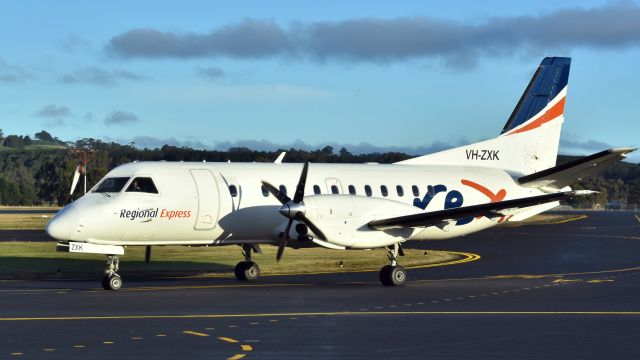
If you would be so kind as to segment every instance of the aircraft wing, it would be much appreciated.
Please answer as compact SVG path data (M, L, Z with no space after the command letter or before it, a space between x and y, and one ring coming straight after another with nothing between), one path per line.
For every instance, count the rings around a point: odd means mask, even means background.
M543 187L550 187L560 189L571 184L579 178L597 171L610 163L624 159L626 154L636 150L635 148L619 148L606 150L589 156L582 157L554 167L538 172L518 178L517 181L521 186L538 188Z
M376 230L384 230L396 228L437 226L452 221L465 218L478 216L497 217L504 216L503 212L507 210L527 207L561 200L573 197L577 195L585 195L595 193L591 191L584 190L580 191L572 191L560 192L524 198L488 203L457 208L409 215L370 221L368 224L369 228Z

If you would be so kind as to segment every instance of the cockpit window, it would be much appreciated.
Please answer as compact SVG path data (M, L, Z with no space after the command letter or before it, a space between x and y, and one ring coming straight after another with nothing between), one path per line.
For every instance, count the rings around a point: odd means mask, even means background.
M111 178L107 178L103 180L100 185L93 191L99 193L113 193L120 192L124 186L130 178L128 177L113 177Z
M125 192L135 192L148 193L157 194L158 191L152 179L148 177L135 177Z

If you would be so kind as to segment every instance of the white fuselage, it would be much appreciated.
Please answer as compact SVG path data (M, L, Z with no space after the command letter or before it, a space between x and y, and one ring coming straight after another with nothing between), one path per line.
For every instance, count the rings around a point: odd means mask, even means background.
M264 191L261 181L265 180L276 187L285 186L288 196L293 197L303 164L245 163L136 162L118 166L104 178L127 177L127 183L120 192L100 193L94 189L59 212L49 225L48 232L58 239L113 245L232 244L254 242L275 242L288 220L278 212L280 204L272 195ZM408 240L444 239L467 234L495 225L499 220L482 217L452 222L446 227L435 226L374 232L365 225L372 220L455 207L465 206L542 194L541 190L520 187L505 170L476 167L361 164L310 164L305 190L306 215L325 233L332 244L345 248L374 248ZM125 191L136 177L150 177L157 188L157 194Z

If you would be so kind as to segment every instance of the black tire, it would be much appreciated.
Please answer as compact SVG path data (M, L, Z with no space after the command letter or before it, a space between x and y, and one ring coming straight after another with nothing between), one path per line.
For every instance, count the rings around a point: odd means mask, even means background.
M121 289L122 285L122 280L120 276L116 275L113 275L108 278L108 286L109 290L111 290L116 291Z
M390 265L386 265L381 268L381 269L379 273L379 279L383 286L391 286L392 284L390 281L390 275L392 266Z
M109 285L109 277L108 275L104 275L101 280L101 284L104 290L110 290Z
M236 279L240 281L246 281L247 279L245 276L245 268L247 263L243 261L241 262L239 262L235 267L234 271Z
M258 278L260 274L260 269L257 263L253 262L246 262L244 266L243 273L244 280L249 281L256 281Z
M389 280L390 281L392 286L401 286L405 284L407 278L407 274L405 269L401 266L396 266L391 269L390 273Z

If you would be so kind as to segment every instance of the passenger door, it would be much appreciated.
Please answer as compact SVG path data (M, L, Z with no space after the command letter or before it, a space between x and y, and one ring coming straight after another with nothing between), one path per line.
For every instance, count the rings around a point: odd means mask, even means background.
M219 192L218 185L212 173L206 169L192 169L190 171L196 185L198 200L198 211L194 228L197 230L210 230L215 228L217 224L219 212Z

